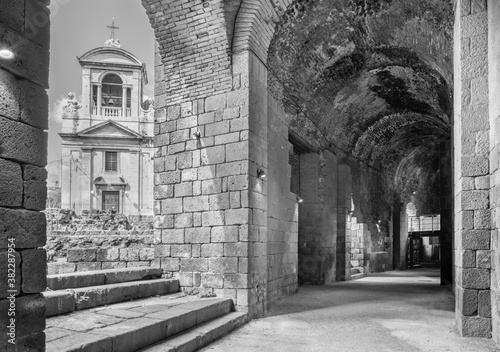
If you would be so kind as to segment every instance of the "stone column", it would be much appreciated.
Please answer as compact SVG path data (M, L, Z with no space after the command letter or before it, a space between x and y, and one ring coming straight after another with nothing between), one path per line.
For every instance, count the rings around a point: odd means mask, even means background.
M488 22L486 0L461 0L456 2L455 21L455 54L454 151L455 258L456 321L460 333L464 336L491 337L491 318L484 308L484 297L490 294L490 240L491 234L489 222L490 212L489 164L488 69Z
M46 222L44 214L39 212L45 208L46 189L47 135L45 131L48 127L48 100L46 92L48 85L49 53L49 14L45 1L16 1L2 4L0 15L0 38L8 44L15 56L12 60L0 59L0 208L0 331L0 351L15 351L44 350L45 336L45 305L40 294L46 287L46 254L43 248L46 242ZM15 316L7 314L14 306ZM15 335L8 335L12 327L15 331Z
M122 117L126 117L127 115L126 111L127 107L127 87L124 85L122 88Z
M96 84L97 86L97 116L101 116L102 114L101 107L102 109L102 84L98 83L100 84Z

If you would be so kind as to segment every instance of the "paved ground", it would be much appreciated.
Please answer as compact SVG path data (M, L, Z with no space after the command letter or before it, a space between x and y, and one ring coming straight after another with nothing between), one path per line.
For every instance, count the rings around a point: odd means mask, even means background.
M278 302L270 311L267 317L253 321L231 334L200 351L237 352L270 351L277 352L362 351L366 352L387 351L401 352L405 351L460 352L498 351L491 339L459 338L454 322L454 299L450 289L439 285L439 271L435 269L397 271L384 273L349 282L340 283L330 286L305 286L299 288L299 293Z

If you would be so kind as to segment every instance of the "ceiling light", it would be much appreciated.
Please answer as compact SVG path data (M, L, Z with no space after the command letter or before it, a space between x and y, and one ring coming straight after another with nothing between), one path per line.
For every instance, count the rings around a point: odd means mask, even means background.
M10 49L6 48L2 48L1 50L0 48L0 57L4 59L12 59L14 58L14 54Z
M300 197L298 195L296 199L298 203L303 203L304 200Z
M266 174L264 170L260 169L258 169L257 172L257 177L261 179L264 179L266 176Z

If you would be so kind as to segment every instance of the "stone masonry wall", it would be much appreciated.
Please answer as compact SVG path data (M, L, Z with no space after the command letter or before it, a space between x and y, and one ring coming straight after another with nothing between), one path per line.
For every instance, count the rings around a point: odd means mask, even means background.
M497 343L500 343L500 242L498 238L498 227L500 223L500 171L499 167L500 137L500 101L498 98L500 95L500 45L499 41L500 37L500 2L496 1L488 1L488 38L489 56L488 60L489 74L489 97L490 103L489 107L490 125L491 129L490 138L490 170L491 176L490 180L491 190L490 192L492 212L491 217L491 260L492 273L491 278L491 298L492 334ZM485 301L483 307L487 308L487 293L483 293L480 298Z
M290 191L291 173L291 166L289 162L289 149L294 147L288 142L288 129L285 123L285 112L269 94L268 101L268 169L268 222L268 260L267 267L268 275L267 292L268 306L278 299L296 292L297 288L298 242L298 220L299 206L296 195Z
M46 241L46 224L44 214L39 211L45 208L46 190L46 156L48 119L48 98L45 90L48 86L49 40L49 25L50 19L47 7L48 1L27 0L9 1L1 0L0 5L0 38L2 45L8 45L16 56L10 60L0 59L0 242L0 351L39 351L44 349L45 307L40 294L46 288L45 252L42 248ZM12 268L15 268L15 283L9 287L7 278L13 276ZM15 345L8 342L11 338L15 338ZM12 308L15 316L9 315L8 311ZM6 335L15 331L15 335Z
M72 231L52 231L47 234L47 259L48 275L71 272L143 266L160 267L159 260L154 260L154 233L152 229L142 231Z
M456 7L455 36L455 64L454 149L455 257L455 274L456 316L458 329L463 336L491 337L490 287L491 261L490 243L491 233L490 229L489 152L488 87L488 24L486 0L459 0Z

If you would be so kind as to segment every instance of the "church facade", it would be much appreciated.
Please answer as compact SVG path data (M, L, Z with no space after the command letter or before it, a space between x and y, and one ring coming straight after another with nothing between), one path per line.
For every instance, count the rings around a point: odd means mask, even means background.
M63 107L62 146L61 207L73 209L78 213L83 210L108 210L127 215L153 215L153 154L154 114L151 100L143 101L143 86L148 83L145 65L136 56L121 48L119 41L113 37L102 46L91 50L77 58L82 68L82 102L75 101L73 93L68 94L67 104Z

